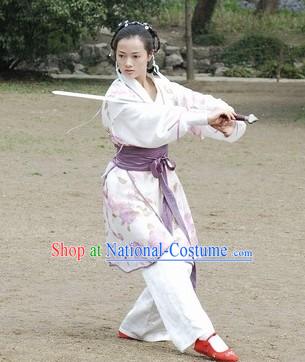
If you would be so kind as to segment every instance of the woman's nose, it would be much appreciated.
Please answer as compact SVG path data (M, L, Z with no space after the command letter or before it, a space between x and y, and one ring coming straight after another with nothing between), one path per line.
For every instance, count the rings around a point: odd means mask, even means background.
M128 67L132 66L132 61L129 57L128 59L127 57L125 65Z

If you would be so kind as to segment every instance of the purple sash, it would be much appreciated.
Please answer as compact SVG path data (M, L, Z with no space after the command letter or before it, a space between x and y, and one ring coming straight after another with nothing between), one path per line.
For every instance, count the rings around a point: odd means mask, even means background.
M179 209L174 195L168 185L166 169L173 170L177 167L175 163L170 161L168 157L168 144L157 148L143 148L132 146L128 146L122 147L113 160L117 167L131 171L151 171L154 177L159 179L161 190L163 194L163 201L162 205L161 218L168 231L172 234L173 230L172 222L174 218L186 236L190 244L191 241L187 229L179 211Z
M121 146L121 148L117 147L118 151L113 160L114 164L119 168L131 171L151 171L154 177L158 178L163 196L161 218L168 231L172 234L173 230L172 223L173 217L184 233L191 245L191 241L188 232L180 212L174 195L168 185L166 169L175 170L176 164L168 159L168 145L164 145L157 148L143 148L132 146ZM196 263L194 262L190 278L194 289L196 289Z

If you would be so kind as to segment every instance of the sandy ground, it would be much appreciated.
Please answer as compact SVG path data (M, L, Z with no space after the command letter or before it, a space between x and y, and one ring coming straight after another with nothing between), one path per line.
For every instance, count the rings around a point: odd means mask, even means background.
M11 92L0 94L1 205L0 302L0 361L135 361L139 362L206 361L190 348L183 355L169 342L150 343L120 340L115 337L119 324L145 286L140 272L125 274L106 265L102 257L91 257L87 254L91 246L104 243L100 175L113 153L113 149L98 119L66 136L65 131L91 117L97 109L96 103L84 100L75 100L37 93L19 94ZM262 120L249 128L243 139L234 144L186 137L170 147L170 155L178 164L177 171L184 185L193 213L201 243L207 245L226 245L230 248L253 250L254 263L202 263L198 265L198 294L217 331L238 354L243 362L282 361L304 361L305 344L304 340L305 320L304 304L305 294L304 264L305 200L305 167L304 122L294 122L305 99L305 87L301 84L213 84L193 83L192 88L223 98L241 112L253 112ZM51 243L61 241L68 245L86 245L86 254L79 263L73 258L51 258Z

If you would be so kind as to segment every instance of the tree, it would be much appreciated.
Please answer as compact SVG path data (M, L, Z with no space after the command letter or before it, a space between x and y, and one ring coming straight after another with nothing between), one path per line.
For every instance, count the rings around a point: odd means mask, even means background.
M202 34L207 33L209 32L209 28L213 14L217 4L217 0L198 0L196 5L195 8L192 20L192 26L193 36Z
M190 80L189 81L194 79L194 69L193 58L192 37L192 28L191 23L192 9L190 0L185 0L185 20L186 38L187 60L186 58L187 64L187 80Z
M259 0L259 1L256 7L256 13L272 13L278 10L279 4L279 0Z
M122 0L118 1L110 0L1 0L0 11L0 70L13 69L23 60L33 60L48 54L55 54L76 48L79 44L82 33L94 35L101 25L108 26L113 30L119 22L128 18L137 18L144 21L142 14L151 14L156 12L161 0L141 0L127 4L127 1ZM124 13L124 19L121 18Z
M85 30L91 32L95 31L102 19L102 9L99 0L6 0L2 0L0 12L0 70L9 68L12 69L22 60L31 60L49 53L56 53L70 48L77 45L81 34Z
M122 20L136 20L140 21L145 22L147 16L154 16L158 15L160 10L161 4L163 0L139 0L135 1L113 0L100 0L105 12L105 17L103 25L110 28L113 31ZM122 14L124 14L124 18L122 18Z

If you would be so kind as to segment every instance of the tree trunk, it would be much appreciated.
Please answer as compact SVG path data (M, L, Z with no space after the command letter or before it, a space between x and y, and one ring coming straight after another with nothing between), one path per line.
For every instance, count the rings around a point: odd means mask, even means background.
M259 1L256 8L256 13L273 13L277 11L279 6L279 0L259 0Z
M192 33L192 27L191 23L192 15L192 11L191 0L185 0L185 20L186 46L187 52L186 56L187 70L187 80L189 81L194 80L194 73L193 54Z
M192 21L192 30L194 35L200 35L198 34L208 33L210 24L215 8L217 4L217 0L198 0L196 5L195 8Z

